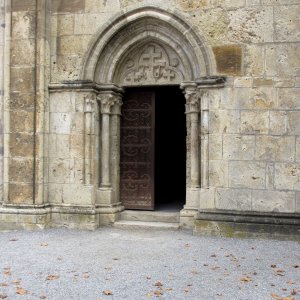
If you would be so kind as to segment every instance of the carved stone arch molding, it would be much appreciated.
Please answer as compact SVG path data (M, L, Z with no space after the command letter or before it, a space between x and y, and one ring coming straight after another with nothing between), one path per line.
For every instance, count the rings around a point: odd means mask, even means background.
M207 45L203 38L199 36L195 29L189 24L176 12L169 9L163 9L152 6L145 6L120 14L114 19L103 26L96 35L84 59L82 74L82 79L89 80L99 83L111 83L122 85L124 79L120 73L125 67L127 62L125 57L133 56L138 53L141 47L147 47L147 45L154 44L159 48L164 50L164 54L170 57L170 66L175 65L174 69L179 71L184 81L193 81L202 77L209 76L215 72L215 64L214 57L211 50Z
M99 122L99 149L97 158L99 175L96 181L95 204L100 217L100 223L112 223L118 218L118 213L124 209L120 200L119 190L120 186L120 117L122 110L122 98L124 87L148 85L180 85L186 98L187 130L188 134L187 161L187 180L186 203L181 213L181 223L185 226L192 226L193 220L199 208L201 189L209 188L208 171L208 106L210 93L202 91L224 86L224 78L212 76L216 71L214 57L211 50L196 30L174 11L153 6L144 6L121 13L102 27L96 35L84 59L81 77L83 84L92 84L97 98L100 115Z

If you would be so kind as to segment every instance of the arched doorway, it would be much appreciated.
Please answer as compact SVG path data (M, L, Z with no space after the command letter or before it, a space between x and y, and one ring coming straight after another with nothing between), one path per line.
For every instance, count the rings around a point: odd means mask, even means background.
M218 79L209 75L216 69L212 53L204 41L182 17L170 10L158 8L153 6L145 6L121 14L107 24L97 34L85 59L82 78L96 83L100 115L99 144L99 180L96 195L96 204L103 213L115 213L124 209L120 194L120 154L122 147L120 124L125 93L131 88L151 87L152 92L171 86L180 86L185 97L184 113L185 123L183 131L186 135L184 146L186 150L183 156L185 163L184 175L186 184L184 209L194 215L198 208L199 196L199 191L205 181L199 178L207 173L207 166L200 162L200 127L207 124L200 124L201 109L200 100L202 94L201 87L210 87L218 84ZM166 110L162 118L167 121L170 115L170 109L162 108ZM204 104L205 114L207 114L207 105ZM171 183L165 181L163 185L167 186ZM169 147L169 157L172 151ZM208 120L206 115L203 120Z

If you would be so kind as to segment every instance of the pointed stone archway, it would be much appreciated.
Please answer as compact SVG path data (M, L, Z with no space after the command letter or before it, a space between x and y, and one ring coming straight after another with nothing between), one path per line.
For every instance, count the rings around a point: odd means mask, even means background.
M215 71L215 62L212 52L205 42L183 18L173 11L148 6L138 8L119 15L113 20L107 23L96 35L84 59L82 74L83 82L92 82L96 84L95 96L99 105L100 116L99 149L97 158L99 174L96 184L95 202L100 218L100 223L110 223L117 219L118 213L124 209L120 200L119 190L120 180L120 118L124 88L136 86L147 86L180 85L186 98L187 142L187 161L186 165L187 175L186 203L181 213L181 222L183 226L190 226L199 207L200 195L200 190L208 187L208 109L209 89L224 86L224 78L211 76Z

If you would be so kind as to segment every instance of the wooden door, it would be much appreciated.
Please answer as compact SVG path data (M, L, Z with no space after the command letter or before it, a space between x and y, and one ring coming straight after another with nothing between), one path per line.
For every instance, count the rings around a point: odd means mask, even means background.
M121 125L120 178L120 197L122 202L126 209L154 210L154 138L155 128L155 94L153 89L140 88L138 89L128 89L125 95L122 108Z

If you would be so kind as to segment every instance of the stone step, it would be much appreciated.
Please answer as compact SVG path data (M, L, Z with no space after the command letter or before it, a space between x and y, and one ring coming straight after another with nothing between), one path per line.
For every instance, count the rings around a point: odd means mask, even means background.
M120 221L116 221L113 225L113 227L125 229L146 229L165 230L178 230L179 228L179 222L177 223L155 222L135 221L121 220Z
M121 213L120 220L129 221L134 221L155 222L176 223L178 223L180 219L180 215L179 212L154 211L142 211L130 210L126 210Z

